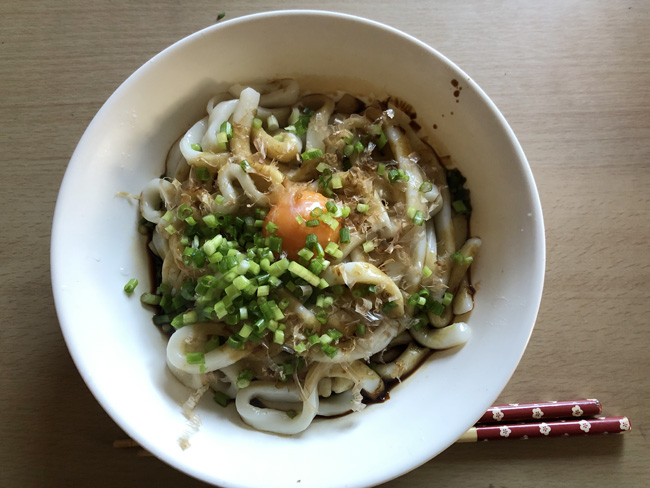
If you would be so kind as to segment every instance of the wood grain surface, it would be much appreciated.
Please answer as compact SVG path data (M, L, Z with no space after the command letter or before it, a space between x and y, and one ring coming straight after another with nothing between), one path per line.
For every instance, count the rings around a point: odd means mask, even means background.
M601 399L605 415L629 415L634 430L624 436L537 440L457 445L411 473L382 485L386 488L420 488L434 486L492 487L577 486L616 487L650 487L648 420L650 413L650 189L650 4L645 1L399 1L210 1L143 1L3 0L0 4L0 126L1 162L0 307L4 314L0 330L0 486L186 487L205 486L151 457L139 457L133 449L114 449L111 442L126 436L94 400L75 369L60 332L50 289L49 248L51 220L60 183L72 152L92 117L114 90L145 61L180 38L214 23L221 10L230 18L261 11L290 8L322 8L360 15L395 26L438 49L467 71L500 108L518 136L535 175L545 215L548 254L545 290L536 329L518 369L498 400L502 403L593 397Z

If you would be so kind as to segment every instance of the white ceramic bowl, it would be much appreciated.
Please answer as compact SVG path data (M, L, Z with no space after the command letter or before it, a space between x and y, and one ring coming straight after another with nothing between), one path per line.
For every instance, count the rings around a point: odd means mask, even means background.
M378 23L347 15L310 11L284 11L255 15L220 23L181 40L145 64L110 97L86 130L71 160L60 191L53 226L51 254L53 291L63 333L77 368L102 406L128 434L159 458L190 475L224 487L358 487L379 484L419 466L452 444L498 396L517 366L533 328L542 291L545 253L542 213L531 171L515 136L493 103L465 73L436 51L404 33ZM413 104L422 123L438 125L435 133L467 177L474 208L472 230L484 243L472 273L478 290L475 309L469 322L474 334L466 347L436 354L419 371L391 392L391 399L359 413L332 420L316 420L303 434L287 438L255 431L243 424L232 406L223 410L207 396L198 408L204 424L191 439L192 448L182 451L177 440L188 428L179 406L189 393L165 368L165 340L137 298L148 287L148 263L143 240L136 230L136 205L114 195L120 190L138 194L146 182L163 172L163 161L172 142L201 116L211 95L233 83L289 76L306 77L319 84L354 92L372 90L397 96ZM127 296L121 288L133 276L142 283L133 296ZM450 80L457 80L462 88L457 98Z

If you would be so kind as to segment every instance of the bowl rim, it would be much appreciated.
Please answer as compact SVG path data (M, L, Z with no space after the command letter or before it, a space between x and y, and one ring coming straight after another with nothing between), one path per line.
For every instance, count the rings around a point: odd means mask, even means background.
M103 393L100 385L94 381L89 371L80 367L77 359L81 354L73 338L65 303L67 299L60 293L59 283L62 271L59 266L57 257L64 251L61 236L65 218L61 196L70 190L72 175L77 165L79 147L86 135L108 109L112 102L150 65L202 37L211 35L215 31L255 20L284 16L312 16L358 22L393 34L419 46L471 83L478 96L496 118L502 130L516 153L518 164L523 174L530 193L532 207L535 213L535 230L538 234L539 255L536 269L541 268L539 280L531 294L536 299L528 305L535 310L532 324L528 331L524 346L518 353L513 369L508 373L508 380L497 394L501 392L514 373L529 343L540 307L544 282L546 261L546 242L541 202L530 165L516 136L503 115L485 92L456 64L432 47L409 34L383 23L356 15L316 9L288 9L256 13L230 19L211 25L178 40L151 58L126 78L104 103L87 126L68 163L57 198L51 230L50 270L55 306L63 336L73 361L86 385L108 415L133 438L167 464L190 476L209 483L216 482L191 471L181 460L167 455L140 437L138 432L127 430L119 412L115 411L109 399ZM420 460L416 463L401 463L389 476L365 486L373 486L396 478L418 467L438 455L441 451ZM225 486L245 486L226 482Z

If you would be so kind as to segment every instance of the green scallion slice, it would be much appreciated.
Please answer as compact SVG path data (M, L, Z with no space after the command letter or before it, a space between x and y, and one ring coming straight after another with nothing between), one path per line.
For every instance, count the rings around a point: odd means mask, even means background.
M422 183L419 188L419 191L423 193L427 193L433 190L434 186L431 182L426 181Z
M221 124L220 129L219 129L221 133L225 133L227 137L227 139L231 139L233 136L233 128L230 122L226 121Z
M215 394L213 398L215 402L223 407L227 406L231 399L224 393L220 391L216 391Z
M209 171L207 168L203 167L198 167L200 168L196 168L196 173L195 173L197 178L202 181L206 181L210 180L211 176Z
M124 286L124 291L129 294L133 293L138 284L138 280L134 278L128 281Z
M192 353L186 353L186 360L187 364L194 365L198 365L205 364L205 357L204 353L199 352L196 352Z
M301 156L303 160L310 160L318 158L323 156L323 151L320 149L312 149L302 153Z

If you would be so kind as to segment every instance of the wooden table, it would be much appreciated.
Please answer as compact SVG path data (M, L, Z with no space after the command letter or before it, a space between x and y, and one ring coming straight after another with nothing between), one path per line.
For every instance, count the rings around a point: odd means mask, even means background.
M597 396L608 415L629 415L634 431L624 436L536 440L454 446L419 469L383 486L389 488L443 486L485 487L574 486L650 486L649 443L645 433L650 401L650 323L650 34L650 5L643 1L506 1L502 2L344 1L327 2L328 9L365 16L408 32L443 52L471 75L499 106L518 136L533 169L545 214L548 253L546 287L536 328L518 370L499 398L502 403ZM0 301L4 316L0 329L0 486L186 487L204 486L151 457L138 457L135 450L114 450L111 442L125 436L93 399L73 365L59 329L50 289L49 246L51 220L58 189L72 151L92 117L117 86L145 61L175 41L214 22L222 10L230 18L276 8L318 8L322 2L194 1L115 2L4 0L0 5L0 140L2 144L0 267Z

